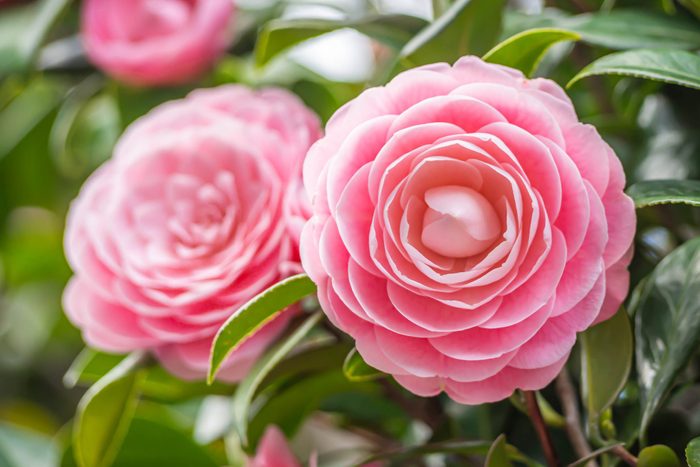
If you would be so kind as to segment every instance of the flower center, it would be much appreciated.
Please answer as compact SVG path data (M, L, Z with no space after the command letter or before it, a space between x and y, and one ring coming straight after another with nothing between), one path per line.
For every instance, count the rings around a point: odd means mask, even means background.
M453 185L449 185L426 190L424 199L428 207L424 215L421 240L426 247L443 256L458 258L472 256L483 252L494 242L501 232L501 227L499 219L494 209L486 198L471 188Z

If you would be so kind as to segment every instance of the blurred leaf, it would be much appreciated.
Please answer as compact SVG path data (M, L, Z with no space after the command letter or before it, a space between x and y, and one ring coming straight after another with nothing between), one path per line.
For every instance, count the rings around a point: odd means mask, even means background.
M417 32L425 25L425 21L416 17L404 15L377 15L354 20L298 19L275 19L266 23L259 34L254 53L257 65L263 65L280 53L304 41L338 29L351 28L398 49L402 47Z
M150 366L141 370L146 375L141 379L139 390L145 397L163 401L178 401L197 396L212 394L232 394L233 386L217 382L209 386L203 381L185 381L172 375L159 366ZM79 384L91 384L96 382L126 358L122 355L108 354L85 348L74 361L64 377L64 383L67 387L72 388Z
M57 465L59 458L58 448L50 437L2 422L0 422L0 466L5 467L53 467Z
M143 373L137 370L145 355L141 353L133 353L102 378L85 393L78 406L73 434L74 451L79 467L106 467L112 464L127 433L137 402L137 389Z
M484 61L509 66L521 70L525 75L530 76L535 72L540 62L548 50L555 44L562 41L577 41L581 37L576 33L568 30L548 28L541 28L524 31L509 38L497 45L483 56Z
M606 55L588 65L569 81L567 88L585 77L607 74L629 76L679 85L696 89L700 89L700 56L686 51L667 49L640 49Z
M171 100L179 99L185 97L192 89L192 87L186 86L171 87L137 88L129 87L112 81L109 89L114 95L118 105L122 129L126 127L137 119L141 117L157 106Z
M51 148L55 163L64 175L79 178L92 171L109 158L121 130L121 125L119 111L116 101L112 95L103 93L93 97L75 96L66 100L59 111L51 133Z
M23 91L8 104L5 108L0 111L0 160L20 143L27 134L57 105L65 89L63 83L40 77L31 81Z
M322 314L318 312L309 317L285 340L281 341L267 352L263 357L259 359L239 385L233 399L234 426L244 444L247 444L248 421L250 405L258 387L268 374L309 332L321 319Z
M488 51L496 42L500 34L503 8L506 0L456 0L442 15L420 32L404 46L399 57L399 64L404 70L420 65L442 61L450 63L465 55L480 55Z
M588 455L578 459L574 462L568 465L567 467L575 467L587 465L589 461L593 460L599 456L619 447L624 447L624 443L617 443L605 446L592 452Z
M309 414L318 409L324 400L333 395L353 391L367 391L371 389L366 384L354 383L347 380L341 371L333 370L329 372L305 377L294 385L275 394L266 401L250 421L248 429L248 445L252 448L256 446L268 426L272 424L276 425L289 437L293 436Z
M506 439L505 435L501 434L496 439L489 449L484 466L487 467L512 467L513 465L509 457L507 449Z
M359 464L367 464L378 461L391 461L393 463L410 459L420 458L432 454L457 454L471 456L486 456L491 448L492 443L485 441L447 441L443 442L433 443L416 446L405 447L376 454L369 457Z
M640 451L637 464L638 467L680 467L680 461L674 451L666 445L653 445L645 448Z
M581 356L581 382L584 406L588 409L589 423L597 424L602 413L611 406L628 379L632 363L633 349L633 338L631 324L626 312L622 307L613 317L595 326L580 334L582 347Z
M375 379L380 378L386 375L367 364L357 350L354 348L348 353L343 365L343 372L348 380L357 382L374 380Z
M685 450L686 460L689 466L690 467L700 467L700 436L690 441L687 446Z
M285 358L280 364L271 370L259 386L260 390L275 381L292 377L331 370L342 366L345 358L350 350L350 346L345 343L334 343L330 345L311 346L308 350L301 350Z
M253 298L237 310L220 328L213 340L210 361L210 366L207 378L208 382L212 382L221 365L232 352L246 339L275 318L290 305L315 292L316 286L306 274L300 274L288 278L270 287Z
M648 279L641 283L635 293L639 298L636 303L635 324L636 356L642 414L640 432L643 436L652 417L672 385L677 374L684 368L700 342L700 303L697 299L700 289L700 237L689 241L673 251L658 264ZM615 353L609 353L607 357L611 358Z
M615 49L660 48L687 49L695 49L700 48L700 30L695 22L678 15L670 16L651 11L618 9L607 13L597 13L580 15L555 22L559 26L567 29L571 29L581 34L583 41L592 44Z
M38 49L42 44L51 28L70 2L70 0L41 0L5 10L0 15L0 76L7 73L22 71L26 69L34 58Z
M685 204L695 206L700 206L700 181L692 180L647 180L636 183L627 189L627 194L634 200L636 208L666 204Z

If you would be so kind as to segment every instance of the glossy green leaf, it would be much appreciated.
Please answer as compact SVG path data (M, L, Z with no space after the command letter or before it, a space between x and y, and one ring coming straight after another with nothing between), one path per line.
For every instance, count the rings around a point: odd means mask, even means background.
M208 382L212 382L221 365L232 352L247 338L275 318L289 306L299 301L303 298L315 292L316 286L306 274L300 274L286 279L272 286L249 301L231 316L221 327L214 338L210 360L210 367L208 375Z
M485 461L485 467L512 467L513 465L509 457L507 449L506 439L505 435L501 434L496 439L490 448Z
M596 423L602 413L613 404L617 396L624 386L629 376L634 348L632 328L627 314L624 309L620 309L613 317L589 329L580 335L582 348L581 355L581 382L584 404L588 411L590 423Z
M700 467L700 437L695 438L689 442L685 450L686 461L690 467Z
M696 238L685 243L665 257L656 267L648 279L642 282L635 293L639 297L636 303L635 323L636 357L642 415L640 432L643 436L651 419L672 386L677 374L683 370L700 343L700 302L697 298L700 291L700 238Z
M354 348L348 353L343 365L343 371L347 379L351 381L370 381L384 376L384 374L367 364L357 350Z
M424 20L415 17L403 15L376 15L354 20L345 21L316 19L277 19L267 22L259 33L254 53L257 65L262 65L266 63L278 54L304 41L338 29L347 28L352 28L395 48L401 48L417 32L426 24Z
M5 467L53 467L58 464L59 456L58 448L53 440L48 436L28 430L24 428L8 424L4 422L0 422L0 466Z
M29 66L50 30L71 0L41 0L6 10L0 16L0 75L13 72L23 71Z
M248 423L250 406L257 389L268 374L302 340L321 319L323 313L317 312L306 319L287 339L280 342L259 359L240 384L233 398L234 425L243 443L247 444Z
M681 466L679 458L672 449L664 445L654 445L643 448L639 453L637 467L679 467Z
M627 194L634 200L636 208L666 204L685 204L695 206L700 206L700 181L694 180L649 180L636 183L627 189Z
M685 49L695 49L700 48L700 30L695 22L679 15L670 16L646 10L616 9L610 12L586 14L555 21L561 27L574 30L581 34L583 41L592 44L615 49L662 48Z
M583 68L566 86L569 87L578 81L589 76L610 74L648 79L697 89L700 89L700 56L686 51L670 49L641 49L609 54L595 61Z
M525 75L530 76L535 72L540 62L548 50L558 42L579 40L580 36L575 32L562 29L546 28L539 28L521 32L509 38L497 45L483 56L484 61L509 66L521 70Z
M172 375L159 366L150 366L141 370L145 374L140 383L140 391L143 396L156 400L167 401L178 401L201 395L216 394L226 395L233 393L233 386L217 382L209 386L203 381L185 381ZM79 384L86 385L95 383L121 362L125 358L120 355L108 354L85 348L76 358L64 377L64 384L71 389Z
M144 358L143 353L134 353L129 356L95 384L85 393L78 406L73 432L73 440L75 456L80 467L106 467L112 464L126 434L136 406L139 383L144 373L137 370Z
M505 0L456 0L451 5L442 15L411 39L402 50L399 57L399 67L406 69L425 64L443 61L450 63L465 55L481 55L491 49L498 39L501 30L502 12Z

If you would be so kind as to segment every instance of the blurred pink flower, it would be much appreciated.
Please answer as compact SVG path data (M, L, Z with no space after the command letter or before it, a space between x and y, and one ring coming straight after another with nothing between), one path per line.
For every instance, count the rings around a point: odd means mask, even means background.
M275 425L268 427L259 443L257 451L255 456L249 460L247 467L301 467L301 465L291 451L283 434ZM311 467L316 466L314 461Z
M299 268L295 242L283 213L287 188L300 177L299 167L309 146L320 133L318 120L293 94L275 88L256 91L232 85L192 92L187 98L162 105L133 124L118 143L113 157L89 178L69 212L65 242L66 255L75 273L64 294L64 306L69 319L82 330L86 343L104 351L125 352L137 349L153 349L166 368L185 379L205 376L212 336L226 319L254 295ZM288 313L245 342L225 364L220 375L227 380L239 380L270 341L284 328Z
M122 81L138 85L178 84L195 78L209 67L225 50L228 40L228 31L233 14L233 0L85 0L83 5L82 24L83 41L90 60L105 72Z
M303 266L318 286L320 303L332 322L355 338L357 349L369 364L389 374L413 393L428 396L444 391L457 402L475 404L507 398L516 388L532 390L546 386L562 368L579 332L615 313L627 293L635 214L633 203L623 192L625 177L619 160L593 127L580 123L570 100L559 86L546 78L529 80L514 69L486 63L475 57L463 57L455 65L433 64L402 73L384 87L369 89L339 110L326 126L326 135L311 148L304 166L304 182L313 202L313 216L303 230L301 248Z

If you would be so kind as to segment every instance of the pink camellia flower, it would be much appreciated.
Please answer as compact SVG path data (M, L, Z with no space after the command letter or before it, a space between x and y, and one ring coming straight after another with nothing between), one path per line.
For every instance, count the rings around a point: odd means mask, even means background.
M580 123L569 99L558 85L546 79L529 80L517 71L466 56L453 65L433 64L402 73L384 87L370 89L339 110L327 125L326 135L311 148L304 166L304 182L313 202L313 216L303 229L301 251L303 266L318 286L320 303L332 322L355 338L357 349L369 364L389 374L413 393L428 396L444 391L459 403L474 404L504 399L517 388L531 390L543 388L559 373L580 331L613 315L626 295L635 217L633 203L623 192L625 177L619 160L593 127Z
M82 329L87 344L106 351L124 352L136 349L153 349L164 365L174 373L187 379L205 376L212 338L222 323L245 302L298 267L297 239L291 234L284 215L287 189L300 178L299 166L307 150L320 133L319 121L295 96L283 90L271 89L256 91L234 85L192 92L188 97L159 107L129 127L116 148L113 157L92 175L73 204L67 222L66 253L75 274L65 292L64 307L71 321ZM245 342L227 361L220 376L229 380L239 379L284 326L287 313Z
M210 66L225 49L228 41L228 31L233 13L233 0L86 0L83 5L82 24L83 41L90 60L106 72L118 79L132 84L143 85L178 84L194 78Z
M269 426L266 430L258 446L256 455L248 461L247 467L301 467L301 463L299 462L291 451L283 433L275 426ZM312 458L310 463L310 467L316 467L316 461Z

